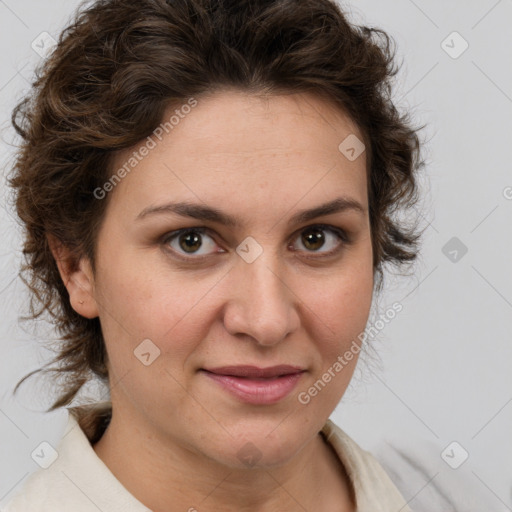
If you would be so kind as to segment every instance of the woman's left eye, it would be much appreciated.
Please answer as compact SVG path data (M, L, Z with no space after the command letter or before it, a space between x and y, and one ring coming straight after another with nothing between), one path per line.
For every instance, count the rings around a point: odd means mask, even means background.
M345 233L340 229L331 226L315 225L302 230L297 239L301 245L305 248L306 252L312 252L330 255L336 253L340 250L342 245L348 243Z
M341 249L341 246L348 243L348 241L344 231L333 226L315 225L303 229L295 238L296 242L290 245L294 251L303 251L311 253L319 253L324 255L328 255L336 253ZM226 252L221 249L215 249L217 245L213 238L207 233L208 229L201 227L196 228L187 228L176 231L169 234L164 238L163 243L168 246L181 257L191 259L198 256L203 257L210 254ZM302 248L297 248L296 244L300 244Z

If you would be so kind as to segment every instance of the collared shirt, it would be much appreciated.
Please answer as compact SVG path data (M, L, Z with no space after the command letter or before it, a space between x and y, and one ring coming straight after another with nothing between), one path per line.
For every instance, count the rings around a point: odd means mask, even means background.
M152 512L135 498L116 478L95 452L88 438L73 415L69 414L65 432L56 450L58 457L45 469L39 469L29 477L18 493L2 511L9 512ZM404 499L378 461L368 452L364 450L342 430L329 419L320 432L336 453L346 469L355 493L358 512L411 512ZM44 454L51 461L52 453Z

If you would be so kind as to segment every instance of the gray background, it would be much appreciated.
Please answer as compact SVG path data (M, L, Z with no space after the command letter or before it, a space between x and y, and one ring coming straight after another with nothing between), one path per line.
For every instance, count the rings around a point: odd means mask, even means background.
M378 298L376 312L383 312L395 301L401 301L403 309L373 343L379 358L365 356L347 393L331 418L358 442L395 468L396 479L406 477L405 495L419 511L430 488L463 486L483 496L488 510L512 510L512 369L512 274L509 267L512 244L512 171L509 153L512 145L512 0L451 1L365 0L343 3L354 21L387 29L397 43L399 57L404 63L396 85L396 98L402 108L413 111L415 122L428 124L423 134L427 164L422 181L424 198L420 213L426 228L422 255L410 278L388 277L385 292ZM17 380L49 359L40 342L53 336L48 327L40 323L35 334L29 324L19 324L17 317L24 311L27 295L17 275L20 259L20 237L5 184L2 188L0 267L0 504L5 504L29 474L38 467L29 455L44 440L56 445L64 427L65 413L43 414L52 397L49 384L33 378L14 399L11 392ZM35 66L42 59L30 46L44 31L56 38L79 2L72 0L0 0L0 156L3 169L9 165L13 152L14 132L10 126L10 111L26 91ZM458 469L453 469L440 457L444 449L455 440L470 456ZM422 462L423 473L409 478L405 463L389 446L395 447ZM455 462L462 452L458 448L450 454ZM469 46L460 56L466 40Z

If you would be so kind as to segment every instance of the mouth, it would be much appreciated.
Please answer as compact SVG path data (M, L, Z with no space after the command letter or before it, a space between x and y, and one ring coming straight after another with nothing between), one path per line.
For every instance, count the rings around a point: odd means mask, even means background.
M201 369L201 373L218 384L222 389L242 402L258 405L273 404L282 400L291 393L306 370L298 366L284 365L278 365L273 367L259 368L255 366L228 366L209 369Z

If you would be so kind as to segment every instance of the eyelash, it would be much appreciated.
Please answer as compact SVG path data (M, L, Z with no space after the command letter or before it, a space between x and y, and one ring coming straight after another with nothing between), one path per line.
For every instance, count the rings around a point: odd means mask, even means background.
M196 233L202 235L207 235L214 239L209 228L203 227L190 227L174 231L167 234L160 240L166 251L171 252L176 257L187 262L199 262L209 257L215 253L199 256L185 256L177 252L173 249L169 247L169 243L176 238L183 234L192 233ZM349 245L351 241L346 232L343 230L334 226L322 224L314 224L304 228L292 239L294 240L303 233L311 230L318 229L323 231L327 231L333 234L340 240L340 244L333 250L326 252L320 252L321 256L306 256L306 258L314 259L331 257L340 252L344 246ZM313 254L317 251L305 251ZM294 252L301 252L299 249Z

